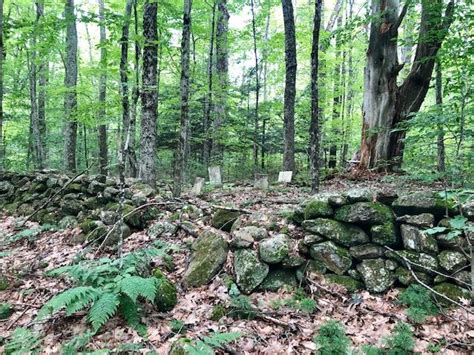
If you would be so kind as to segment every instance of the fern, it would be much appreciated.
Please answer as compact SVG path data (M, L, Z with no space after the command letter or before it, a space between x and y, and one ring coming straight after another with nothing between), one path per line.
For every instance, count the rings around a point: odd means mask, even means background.
M135 303L139 295L150 301L153 302L156 294L156 278L143 278L139 276L130 276L123 279L119 282L118 286L121 292L125 294Z
M226 345L236 340L241 337L241 333L235 332L231 332L227 333L215 333L209 336L190 344L184 346L189 355L213 355L215 349L222 349Z
M76 355L80 351L91 341L92 337L95 333L93 332L88 331L83 334L81 334L73 338L62 347L61 352L64 355Z
M20 327L15 329L10 338L7 342L4 347L5 354L10 355L35 354L38 353L38 348L41 342L39 335L35 333L28 329Z
M121 296L120 294L120 300L119 311L125 320L131 327L135 328L139 325L140 319L137 304L130 299L127 295L122 294Z
M42 319L49 315L57 312L63 308L66 308L68 316L80 310L85 308L97 298L99 293L94 287L88 286L81 286L79 287L69 289L57 295L50 300L42 307L38 313L38 318Z
M103 293L100 297L93 305L90 310L88 317L88 319L92 325L93 329L96 331L110 319L116 312L118 308L119 303L119 299L117 295L113 293Z

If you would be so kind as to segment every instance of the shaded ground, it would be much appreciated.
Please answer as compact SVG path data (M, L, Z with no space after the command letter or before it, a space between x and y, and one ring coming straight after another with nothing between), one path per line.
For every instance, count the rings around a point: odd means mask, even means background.
M263 316L255 320L234 319L226 316L218 321L210 320L213 308L217 304L229 305L230 299L225 282L225 271L230 272L230 259L223 272L207 286L189 290L182 290L180 281L185 270L189 254L188 248L194 237L181 229L166 241L179 245L179 251L173 254L175 270L167 274L179 287L179 303L170 313L158 313L150 306L145 306L142 319L148 328L148 336L144 338L124 324L120 318L114 318L103 327L88 346L90 350L104 349L119 350L126 344L138 344L132 348L144 352L152 350L165 355L173 342L183 335L172 333L170 321L174 319L182 321L185 326L185 336L194 340L207 335L213 331L243 333L242 337L227 348L228 352L244 353L305 354L313 352L316 348L312 338L320 324L330 319L340 320L345 326L355 348L365 344L381 344L383 337L389 335L397 321L407 321L403 307L396 303L398 290L394 290L380 297L361 292L355 297L349 294L341 287L325 284L323 280L313 280L308 288L309 296L317 301L317 309L311 314L282 305L283 300L292 298L291 294L285 291L252 294L251 299ZM0 259L1 271L12 281L9 289L0 293L0 302L8 302L14 306L15 312L8 320L0 321L0 337L8 337L15 327L30 327L44 336L42 347L44 353L60 353L61 345L74 336L87 330L88 326L82 312L67 318L61 314L41 323L34 322L38 309L55 294L70 286L67 281L45 276L46 271L71 263L83 250L82 245L75 245L72 241L81 231L73 229L59 232L44 232L30 241L21 240L9 246L0 247ZM241 208L275 214L280 210L289 209L310 194L306 188L288 187L271 188L268 193L256 191L250 186L229 186L207 194L204 198L188 200L204 209L212 205L233 205ZM445 342L442 353L469 353L467 349L474 339L474 319L462 310L449 310L443 315L429 318L424 324L415 327L416 350L426 353L429 343ZM393 189L418 189L422 187L401 183L395 178L393 183L380 183L378 178L369 178L362 182L334 178L325 185L324 190L344 190L356 185ZM207 212L201 217L191 217L179 210L163 210L162 219L167 219L179 212L179 220L190 219L201 230L208 228L210 216ZM153 241L144 231L134 234L124 242L123 251L127 252L145 247ZM0 244L16 233L17 217L2 216L0 224ZM115 251L101 250L96 255L97 247L93 247L86 253L85 258L114 257ZM298 234L297 228L290 225L289 234ZM28 228L34 227L35 223L28 223ZM278 222L283 225L285 221L281 218ZM183 203L189 202L183 197Z

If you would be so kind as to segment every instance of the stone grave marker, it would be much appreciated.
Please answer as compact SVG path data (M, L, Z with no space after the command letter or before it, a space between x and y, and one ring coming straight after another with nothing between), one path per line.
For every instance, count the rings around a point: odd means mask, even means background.
M205 183L205 179L201 177L196 177L195 182L190 193L197 196L201 195L204 184Z
M293 172L291 171L280 171L279 173L278 182L286 184L287 183L291 183L292 179L292 176Z
M262 175L260 176L256 176L254 184L254 188L265 191L268 190L269 185L268 180L268 176L266 175Z
M222 184L221 171L219 166L213 166L215 167L210 167L208 168L210 184L216 187L222 186Z

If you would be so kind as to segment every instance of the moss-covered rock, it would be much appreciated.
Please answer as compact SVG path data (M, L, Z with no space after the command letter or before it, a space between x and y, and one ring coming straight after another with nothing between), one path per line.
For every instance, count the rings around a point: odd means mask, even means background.
M409 286L411 284L418 283L413 275L407 268L403 267L399 266L401 267L396 268L394 274L397 279L401 284L405 286ZM415 274L418 279L423 282L429 285L431 285L432 284L434 280L432 276L426 273L418 271L414 271Z
M403 242L405 249L436 254L439 249L437 241L431 236L423 232L418 228L411 225L406 224L402 224L400 228Z
M270 271L264 281L259 285L258 289L265 291L278 291L281 287L297 288L297 283L296 276L294 271L286 269L276 269Z
M340 207L336 212L334 218L339 221L349 223L354 223L366 225L385 224L383 223L394 221L394 216L392 210L388 207L381 203L375 202L360 202Z
M237 219L232 226L231 231L235 231L244 227L250 226L254 226L264 228L268 231L274 231L278 228L276 216L272 214L268 214L259 212L256 212L249 215L240 215Z
M348 250L344 248L338 246L334 243L330 241L325 242L312 245L310 249L310 254L312 258L319 261L325 265L328 269L339 275L343 274L351 267L352 263L352 259L350 254Z
M401 196L393 202L392 207L398 215L403 215L407 214L411 215L423 213L431 213L439 217L444 216L447 210L451 210L456 205L453 199L444 199L440 193L425 191L420 191L411 193Z
M238 249L234 254L234 271L237 285L242 292L248 294L260 285L269 273L269 266L261 261L259 259L256 251L248 249Z
M83 205L81 200L76 199L72 199L68 200L62 200L60 204L62 212L67 215L71 215L75 216L80 213L83 209Z
M159 269L155 269L153 273L154 277L158 280L157 283L157 287L155 299L155 305L159 311L163 312L167 312L172 310L176 306L177 302L177 289L175 285L167 278L164 275Z
M8 319L11 315L13 312L13 310L11 306L7 303L0 303L0 320Z
M385 252L385 248L381 247L381 246L369 243L365 244L354 246L349 249L350 251L351 256L357 259L373 259L383 257Z
M273 237L265 239L259 243L259 253L261 260L267 263L271 264L275 264L280 262L288 255L289 251L289 238L284 234L279 234Z
M385 267L385 263L384 259L380 258L378 259L368 259L364 260L359 264L357 266L357 270L361 275L364 283L368 291L372 292L379 293L383 292L387 290L394 284L395 278L392 272Z
M468 261L466 257L462 253L455 251L450 251L446 250L441 252L438 256L439 265L445 270L450 273L460 270L464 266L466 265Z
M352 278L353 277L343 275L327 274L325 276L325 280L329 283L333 284L337 284L343 286L350 292L356 292L356 291L364 288L364 284L361 282Z
M209 231L207 231L198 237L191 247L191 256L189 265L184 275L183 282L186 287L197 287L208 283L222 268L227 258L228 250L228 245L222 236Z
M231 246L234 248L248 248L253 245L255 241L259 241L268 237L268 232L263 228L252 226L247 226L249 227L244 227L240 229L233 231L232 234Z
M296 276L298 281L301 282L305 281L306 279L311 277L311 275L316 275L316 276L327 273L327 268L323 262L319 260L315 260L311 259L310 260L306 260L296 271Z
M326 238L348 247L369 242L369 237L362 229L356 226L329 219L319 218L314 220L307 220L303 222L303 229L307 232L320 235Z
M153 224L147 229L146 234L151 237L154 238L165 237L169 237L173 235L177 232L178 228L177 225L174 224L167 221L157 221L157 222Z
M376 196L376 192L368 188L362 188L356 187L358 188L352 188L349 190L344 194L350 203L363 202L368 202L373 201Z
M412 225L416 227L426 228L430 228L434 226L435 219L433 214L429 213L421 213L423 214L413 215L405 215L397 218L397 221L400 222L406 223Z
M77 227L78 222L76 218L73 216L65 216L59 221L58 226L59 228L65 230L63 229L74 228L76 225Z
M230 232L234 223L241 214L240 212L231 210L223 209L218 209L214 214L212 220L212 226L218 229L228 232Z
M372 226L370 229L371 238L372 242L380 245L393 247L399 244L399 235L395 223L391 222L386 223Z
M304 209L304 219L307 220L314 219L320 217L328 217L332 216L334 212L333 209L327 200L317 199L311 199L306 205Z
M458 302L462 299L470 299L471 295L469 291L459 286L449 283L445 282L434 286L434 290L446 296L451 300ZM444 304L450 304L451 302L440 296L434 295L437 301Z
M404 258L406 258L413 265L411 265L414 270L428 273L432 273L434 271L438 271L439 265L437 259L433 256L425 253L421 253L413 251L407 250L402 250L397 252L387 251L385 254L385 256L391 259L395 260L399 262L403 265L405 264Z

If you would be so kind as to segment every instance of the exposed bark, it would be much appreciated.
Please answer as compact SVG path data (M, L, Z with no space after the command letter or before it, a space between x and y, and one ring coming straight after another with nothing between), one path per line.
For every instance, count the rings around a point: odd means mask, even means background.
M212 13L211 28L209 45L208 64L207 68L208 86L204 104L203 127L204 138L203 145L203 162L205 167L207 168L209 164L210 156L210 152L212 143L210 135L211 112L212 108L212 104L213 94L212 96L213 82L214 45L215 37L215 26L216 4L215 0L212 5Z
M444 133L444 129L442 125L438 125L437 150L437 166L438 172L443 173L445 172L445 156ZM437 60L436 67L435 88L436 86L436 103L438 107L439 112L441 113L443 100L442 83L442 75L441 64L439 60Z
M342 162L343 166L346 163L347 159L349 144L346 142L347 138L352 136L352 119L354 108L354 93L353 78L354 74L353 59L353 42L350 38L349 42L347 68L348 79L347 82L346 111L347 121L344 134L344 141L345 143L343 147L342 158ZM354 0L350 0L348 8L348 17L347 15L348 22L351 22L353 17L353 10Z
M43 57L44 53L40 53L39 63L37 69L38 88L37 91L38 125L39 135L39 158L41 161L41 167L44 168L48 166L47 159L46 128L46 115L45 111L46 107L46 92L48 69L48 59ZM44 15L44 0L36 1L37 22L39 22Z
M313 33L311 59L311 114L309 152L310 163L311 185L312 192L315 193L319 191L320 179L320 116L321 112L319 108L319 92L318 81L319 77L318 73L319 67L319 40L321 24L322 0L315 0L315 11L313 25Z
M223 150L221 132L221 127L226 120L228 107L227 106L228 74L228 29L229 15L227 7L227 0L218 0L217 7L218 9L216 35L216 72L218 81L216 90L215 91L215 103L214 108L215 116L213 128L213 133L211 153L211 158L217 162L222 162L223 156Z
M284 141L283 164L283 169L286 171L294 171L295 167L295 137L294 116L294 112L296 89L296 77L297 69L296 48L295 25L292 1L290 0L282 0L283 15L284 19L285 43L285 81L284 104Z
M65 79L65 85L66 89L64 105L66 120L64 130L64 167L67 171L76 172L76 152L77 130L77 122L75 117L77 105L77 76L78 72L77 61L77 37L76 20L74 10L74 0L66 0L65 5L65 16L67 24L66 43Z
M335 63L333 77L334 81L333 92L333 109L331 127L332 135L331 140L331 144L329 150L329 160L328 167L331 169L335 169L337 165L337 141L339 140L340 132L337 126L337 120L339 120L341 113L341 105L343 99L341 89L341 72L342 68L341 61L341 40L339 34L335 36ZM342 27L342 16L338 16L336 21L337 25L337 29Z
M267 100L267 84L268 62L268 48L269 36L270 18L271 12L269 8L266 20L264 40L263 59L263 101L266 102ZM262 124L261 150L261 169L264 170L265 168L265 155L266 133L266 127L267 117L263 117Z
M454 0L450 1L447 7L445 16L442 15L443 0L437 0L431 1L423 0L417 48L413 63L409 74L400 86L397 85L397 77L403 66L398 63L397 48L398 28L402 22L410 2L406 2L399 16L399 5L397 0L372 1L372 10L373 18L370 30L369 48L367 52L367 65L365 70L364 101L360 167L365 168L387 168L392 169L401 167L403 155L405 130L396 129L399 123L409 118L410 114L418 112L428 91L436 55L446 35L453 18Z
M181 193L182 184L184 179L186 167L186 149L188 144L189 122L189 76L190 54L191 17L192 0L184 0L184 5L183 24L181 44L181 70L180 87L181 105L180 128L180 132L178 148L176 154L176 159L173 195L179 197Z
M142 78L143 85L141 99L142 97L141 136L140 147L139 178L155 187L156 173L155 161L156 145L157 102L157 43L158 39L157 30L157 5L156 1L146 0L144 5L143 24L143 30L144 40Z
M252 25L253 43L253 47L255 63L255 75L256 91L255 102L254 125L253 150L254 170L254 175L256 174L258 167L258 142L259 120L259 98L260 92L259 69L258 58L257 43L257 39L255 17L255 8L254 0L251 0Z
M5 145L4 141L3 126L4 115L3 108L3 99L4 91L3 72L4 54L5 50L4 46L3 27L3 19L4 1L0 0L0 170L4 170Z
M98 0L99 6L100 34L100 64L101 72L99 80L99 102L98 123L99 121L98 132L99 158L99 170L102 175L107 175L108 169L108 152L107 131L107 127L104 122L106 118L106 101L107 63L107 51L105 45L106 41L105 12L104 0Z

